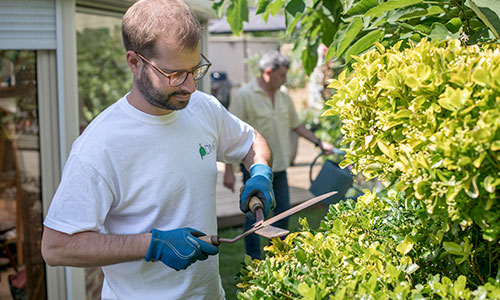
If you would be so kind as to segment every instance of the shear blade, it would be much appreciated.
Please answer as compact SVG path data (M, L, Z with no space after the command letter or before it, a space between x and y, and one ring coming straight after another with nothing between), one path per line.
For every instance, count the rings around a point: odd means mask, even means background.
M267 238L270 239L287 235L289 232L289 231L284 229L272 226L266 226L254 232L257 234Z

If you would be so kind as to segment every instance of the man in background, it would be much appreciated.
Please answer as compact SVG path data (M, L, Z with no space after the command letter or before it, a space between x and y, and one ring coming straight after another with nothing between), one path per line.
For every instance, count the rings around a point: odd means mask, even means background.
M300 122L292 100L283 84L286 82L288 69L290 64L288 58L276 51L275 51L264 54L258 63L261 75L243 86L236 94L228 110L242 120L251 125L264 136L271 149L273 156L272 170L274 179L273 188L276 201L275 215L280 213L290 208L289 188L287 178L286 170L290 163L291 150L290 145L290 129L294 130L297 134L312 142L326 154L331 154L334 148L331 144L322 141L318 138ZM245 237L246 253L256 259L260 259L261 252L259 235L253 234ZM226 164L224 179L224 186L234 191L235 178L232 164ZM288 229L289 218L284 218L273 225L284 229ZM256 219L246 216L245 221L245 231L250 229ZM244 184L250 178L250 174L242 166Z

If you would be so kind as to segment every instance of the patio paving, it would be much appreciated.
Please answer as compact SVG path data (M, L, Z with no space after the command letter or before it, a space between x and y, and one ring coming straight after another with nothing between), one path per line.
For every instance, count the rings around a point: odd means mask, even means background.
M290 199L292 206L299 204L314 196L308 190L310 185L309 174L310 165L314 158L319 154L319 150L310 142L300 137L298 140L297 154L293 165L287 169L287 173L290 190ZM236 184L234 193L223 186L223 178L224 164L218 164L218 177L216 190L217 208L217 215L219 228L233 227L242 225L244 220L244 216L239 209L238 197L240 188L242 184L241 179L241 172L236 173ZM321 169L318 163L313 169L313 179Z

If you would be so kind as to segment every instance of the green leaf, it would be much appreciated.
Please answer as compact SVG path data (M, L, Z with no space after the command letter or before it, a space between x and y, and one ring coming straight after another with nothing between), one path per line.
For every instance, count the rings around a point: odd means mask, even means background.
M302 13L305 9L306 8L305 3L301 0L292 0L287 4L285 8L286 12L291 14L291 15L295 17L298 13Z
M302 60L305 71L310 74L314 69L316 66L318 58L317 49L317 45L315 44L310 44L308 43L306 47L302 53Z
M393 144L392 144L388 146L383 142L379 140L377 140L377 144L379 148L385 155L389 157L393 160L397 160L397 158L395 148Z
M500 140L496 140L494 141L493 141L490 147L491 151L496 151L500 150Z
M484 179L483 183L485 190L490 193L494 193L495 191L497 186L500 185L500 178L494 178L490 175L489 175Z
M261 14L265 12L268 6L273 0L260 0L257 7L256 14Z
M414 29L419 32L426 34L429 34L431 32L431 28L429 28L429 27L422 24L419 24L415 26Z
M372 8L365 13L365 16L379 16L384 13L388 11L394 10L400 8L411 6L423 2L423 0L394 0L390 1L384 2L377 6Z
M405 255L412 250L413 247L415 243L409 236L406 236L403 242L402 242L396 247L396 251L397 251L402 254Z
M452 19L448 22L447 21L446 26L451 32L455 32L459 31L463 24L461 19L457 17Z
M474 11L477 15L489 28L493 33L497 39L500 39L500 1L496 0L467 0L466 4Z
M446 109L451 111L455 111L463 106L466 102L466 101L470 96L470 92L467 90L455 89L449 86L447 86L444 93L439 96L438 102L441 106Z
M447 252L453 255L461 256L465 255L465 253L461 246L453 242L443 242L443 246L446 252Z
M249 17L248 3L247 0L232 0L226 11L227 16L227 20L234 34L237 35L241 34L243 30L243 22L248 21Z
M219 0L221 1L215 2L212 4L212 8L216 13L217 17L220 18L223 16L224 9L224 0Z
M410 110L406 109L402 109L398 111L394 117L394 119L405 119L411 117L413 113ZM418 78L421 79L423 78Z
M305 283L300 283L298 286L298 290L302 297L303 296L305 299L310 300L315 300L316 298L316 290L314 285L310 287Z
M379 1L375 0L361 0L360 2L350 9L345 13L346 15L351 16L363 14L365 13L372 8L377 6Z
M410 264L406 270L406 272L409 276L410 275L419 269L419 266L416 264L411 264L411 266Z
M433 23L429 36L433 39L440 41L445 41L448 37L452 38L456 38L455 39L459 37L459 32L455 33L450 32L446 27L445 25L435 22L437 23Z
M462 275L458 277L458 278L453 285L454 285L454 289L455 295L456 296L462 295L466 287L467 280L465 276Z
M273 0L273 2L268 6L267 10L273 15L275 15L279 10L283 8L283 7L286 2L286 0Z
M338 30L338 23L336 23L332 22L331 18L328 17L324 15L321 15L321 19L320 23L322 28L321 31L322 36L321 37L322 41L321 42L325 45L330 45L332 42L336 33Z
M491 80L490 79L490 75L488 71L480 67L477 68L476 67L472 74L472 79L474 82L475 83L481 86L485 87L489 85Z
M339 58L340 57L351 43L357 36L359 32L363 29L363 26L361 18L357 17L349 24L349 26L346 33L345 34L344 38L340 44L338 50L337 49L336 54Z
M252 262L252 257L248 255L245 255L244 257L244 261L246 265L250 265Z
M426 180L423 180L416 184L415 191L415 197L420 200L424 198L428 193L428 188L431 184L430 182Z
M465 189L466 194L470 197L474 199L478 198L479 196L479 190L477 184L477 179L480 174L481 173L477 173L468 183L468 185ZM472 188L470 188L470 184L472 184Z
M402 21L411 19L424 17L432 15L444 13L444 11L441 7L437 6L432 6L432 7L425 9L418 10L404 15L397 20Z
M370 32L370 33L367 34L354 43L346 52L345 57L346 63L347 63L352 59L352 55L357 55L366 50L374 45L374 43L379 41L384 35L384 31L381 29Z

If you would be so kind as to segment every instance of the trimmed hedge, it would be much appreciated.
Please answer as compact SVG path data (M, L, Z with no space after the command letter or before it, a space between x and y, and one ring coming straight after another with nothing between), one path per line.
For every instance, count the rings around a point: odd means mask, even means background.
M352 76L347 79L345 71L330 85L338 91L326 104L332 107L326 114L340 114L343 121L344 143L350 146L343 165L354 165L354 172L361 172L368 177L379 177L388 187L395 184L398 191L405 191L410 200L417 200L423 203L429 214L440 218L444 227L457 222L463 230L474 224L481 227L484 239L493 242L498 240L500 233L500 203L499 199L500 165L500 49L496 46L462 46L458 40L436 44L423 41L414 47L403 51L398 50L399 45L387 50L381 45L357 60Z
M366 191L365 195L359 198L357 204L351 200L330 206L329 212L319 229L313 230L307 224L306 220L301 220L303 231L291 234L283 241L274 238L272 245L265 248L267 255L263 261L247 259L246 266L239 275L239 299L430 299L500 299L500 274L482 286L477 287L473 290L467 286L468 280L463 274L453 279L437 272L424 274L412 257L413 245L404 237L421 225L420 220L415 216L421 208L412 206L406 209L402 195L392 191L382 197Z
M274 240L263 261L248 261L240 276L241 299L500 299L500 164L499 160L500 140L500 49L497 45L465 46L456 40L434 44L424 40L408 49L399 50L399 44L389 49L380 44L373 50L355 59L352 73L343 72L331 85L337 92L327 103L331 108L324 115L340 115L347 155L342 166L353 165L353 172L381 180L387 189L378 195L368 191L355 203L350 201L332 206L319 229L312 229L302 220L303 231L289 235L284 241Z

